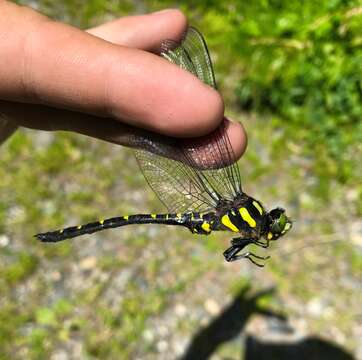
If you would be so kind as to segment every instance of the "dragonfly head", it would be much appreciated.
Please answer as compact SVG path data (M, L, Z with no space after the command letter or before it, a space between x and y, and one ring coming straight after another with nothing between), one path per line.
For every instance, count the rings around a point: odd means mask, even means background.
M267 230L265 234L266 239L271 240L276 240L281 236L282 236L291 229L292 225L292 221L286 216L285 211L284 209L280 208L276 208L272 210L271 210L268 215L269 219L269 223Z

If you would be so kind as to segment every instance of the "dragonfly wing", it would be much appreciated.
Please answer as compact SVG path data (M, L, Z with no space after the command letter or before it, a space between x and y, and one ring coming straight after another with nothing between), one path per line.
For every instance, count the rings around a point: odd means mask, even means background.
M198 178L198 172L184 163L167 158L159 155L153 154L150 160L149 152L142 150L135 150L136 157L147 181L151 187L168 209L168 211L172 213L192 211L207 212L217 207L218 199L208 192L204 185Z
M194 28L190 27L186 33L182 42L180 43L170 40L164 41L161 47L161 55L170 61L184 69L192 73L209 86L216 88L216 83L211 60L205 40L199 31Z
M168 138L170 142L161 141L159 136L140 138L139 147L147 150L135 150L136 157L147 181L158 196L171 212L197 211L204 212L214 209L223 201L227 200L232 201L241 191L241 184L238 166L234 162L233 151L227 133L227 122L224 121L217 130L206 136L193 139L176 139ZM216 88L216 84L211 61L205 41L200 33L195 28L189 28L183 40L179 43L172 41L165 41L162 46L162 56L184 69L192 73L205 83Z

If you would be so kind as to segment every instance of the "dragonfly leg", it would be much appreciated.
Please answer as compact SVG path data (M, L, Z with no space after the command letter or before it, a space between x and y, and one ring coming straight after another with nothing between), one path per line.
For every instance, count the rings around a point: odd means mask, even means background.
M246 238L242 238L238 237L240 238L234 238L231 240L231 244L234 246L237 246L241 250L246 247L246 246L250 244L255 243L255 240L250 238L244 239Z
M270 242L269 241L263 242L256 239L233 238L231 242L233 244L231 245L241 246L241 249L250 244L252 244L251 243L263 248L268 248L270 244Z
M261 267L265 266L254 259L265 260L266 260L270 258L270 256L264 257L256 255L250 252L247 252L239 254L239 253L247 244L245 243L241 245L233 245L226 250L223 254L226 260L226 261L230 262L238 260L244 258L246 258L254 264L260 267Z
M241 250L240 247L233 245L232 246L225 250L223 254L225 258L226 261L230 262L236 260L234 259L237 253Z
M250 252L246 252L236 256L235 255L236 259L234 260L237 260L241 258L246 258L254 264L259 267L264 267L264 264L258 262L254 260L256 259L262 260L264 261L269 259L270 257L271 256L267 256L265 257L256 255Z
M270 245L270 241L268 240L265 242L257 240L255 240L254 243L255 244L260 247L264 248L268 248Z

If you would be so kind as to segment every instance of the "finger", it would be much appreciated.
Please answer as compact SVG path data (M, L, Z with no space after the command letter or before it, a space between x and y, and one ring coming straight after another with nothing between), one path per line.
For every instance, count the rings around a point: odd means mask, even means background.
M227 133L227 135L230 141L231 146L233 150L233 160L237 160L243 155L246 150L248 142L247 133L244 127L243 127L242 123L231 120L230 119L226 119L229 123L229 125L226 125Z
M243 127L240 123L229 120L231 119L224 118L224 120L220 126L212 132L204 136L190 139L180 139L180 141L176 143L176 147L181 146L187 157L187 162L198 168L209 169L224 167L233 163L239 159L246 150L247 142L247 136Z
M201 158L205 158L206 164L213 165L215 157L214 154L210 153L210 148L214 148L215 137L207 135L200 139L193 139L188 142L183 139L177 139L152 133L130 126L121 123L114 119L98 118L94 116L81 113L55 109L50 107L28 104L18 104L4 101L0 101L1 119L17 119L16 125L35 129L52 131L61 130L75 132L109 142L130 147L141 147L146 150L152 150L146 147L150 140L156 139L160 144L160 148L167 149L168 144L173 143L184 148L188 152L190 148L195 149L199 153ZM244 153L247 143L246 134L241 124L226 119L225 129L229 138L232 149L231 161L236 161ZM162 155L169 158L170 154L166 151Z
M219 94L189 73L161 58L147 52L111 44L92 35L66 25L47 20L39 16L19 16L19 12L31 10L20 8L9 23L9 16L4 16L5 21L0 26L7 33L12 35L2 41L3 51L0 60L0 97L5 100L28 102L83 112L93 115L115 118L130 125L172 136L198 136L207 133L219 125L223 115L223 102ZM21 28L14 26L20 22L22 18L26 18Z
M160 45L164 39L170 39L179 40L187 28L187 20L184 14L177 9L170 9L144 15L130 16L118 19L88 30L89 33L108 41L121 45L138 48L158 53L160 50ZM6 140L16 129L16 123L10 120L0 120L0 143ZM43 129L50 125L48 119L44 119L40 116L36 116L30 121L37 121L31 125L28 120L25 125L29 126L32 125L33 127ZM90 131L94 130L99 134L103 133L102 129L98 129L90 128ZM115 124L117 129L116 133L119 134L119 124ZM104 139L110 141L111 136L107 135ZM82 130L81 123L75 127ZM116 143L120 139L116 137ZM83 134L86 128L83 127ZM59 123L56 127L60 128ZM61 111L62 117L64 112Z
M187 20L184 14L179 9L168 9L162 11L145 15L127 16L88 30L89 33L108 41L120 45L141 49L158 53L160 52L160 44L167 39L180 40L187 28Z

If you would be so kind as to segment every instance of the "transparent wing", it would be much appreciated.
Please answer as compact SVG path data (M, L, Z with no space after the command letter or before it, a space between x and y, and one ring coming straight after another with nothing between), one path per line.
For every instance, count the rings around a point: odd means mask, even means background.
M211 134L195 139L170 139L167 143L158 136L138 137L136 147L146 150L135 150L136 157L147 181L151 187L166 206L170 212L198 211L205 212L216 208L225 201L231 201L242 191L239 170L236 163L232 164L234 158L226 127L228 123L224 123ZM192 73L207 84L216 88L215 80L212 65L206 44L201 34L194 27L189 29L180 44L173 41L165 41L162 47L162 56L186 70Z
M210 57L206 43L200 32L194 28L190 27L186 33L183 41L179 44L171 40L164 41L161 47L161 53L163 57L184 69L192 73L209 86L216 88L216 83Z

